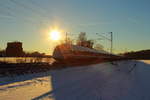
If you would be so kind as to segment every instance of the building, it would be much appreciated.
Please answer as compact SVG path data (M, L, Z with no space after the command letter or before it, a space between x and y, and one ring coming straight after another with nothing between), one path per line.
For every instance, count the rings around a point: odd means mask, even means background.
M16 57L23 56L23 52L22 43L20 42L8 42L7 45L6 52L6 56L12 57Z
M86 40L88 41L81 41L77 43L77 45L90 48L93 48L93 44L95 44L90 40Z

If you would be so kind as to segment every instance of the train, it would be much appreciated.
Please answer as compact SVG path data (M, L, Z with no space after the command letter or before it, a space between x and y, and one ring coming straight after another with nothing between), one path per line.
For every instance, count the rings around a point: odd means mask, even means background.
M61 62L68 64L78 64L87 63L85 64L91 63L95 63L109 61L116 60L121 58L122 57L114 54L112 54L103 50L97 50L90 48L77 45L69 44L60 44L62 45L57 45L54 50L53 53L53 57L56 61Z

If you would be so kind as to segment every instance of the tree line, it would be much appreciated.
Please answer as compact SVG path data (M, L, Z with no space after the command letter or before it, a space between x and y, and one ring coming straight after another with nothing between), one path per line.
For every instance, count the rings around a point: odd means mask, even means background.
M141 51L136 51L126 52L122 54L124 56L128 58L135 59L150 59L150 50L139 50Z
M44 53L41 53L37 51L31 52L26 52L24 51L22 56L25 57L46 57L48 56ZM6 52L5 50L0 50L0 57L7 57Z

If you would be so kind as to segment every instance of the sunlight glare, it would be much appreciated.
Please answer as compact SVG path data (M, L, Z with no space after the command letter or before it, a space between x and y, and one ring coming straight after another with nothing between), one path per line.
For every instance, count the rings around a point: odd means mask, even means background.
M60 39L60 32L56 30L54 30L50 32L50 35L51 39L56 41Z

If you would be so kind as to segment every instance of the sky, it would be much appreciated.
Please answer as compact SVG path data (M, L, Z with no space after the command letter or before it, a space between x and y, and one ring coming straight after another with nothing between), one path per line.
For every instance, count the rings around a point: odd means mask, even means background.
M150 0L0 0L0 49L5 49L8 42L15 41L19 41L23 42L23 47L25 51L37 51L44 52L47 54L52 54L53 50L57 43L54 41L50 40L49 31L55 28L62 31L62 35L66 33L64 32L68 32L70 36L75 38L81 32L86 32L88 39L93 39L97 43L101 43L104 47L105 50L109 50L110 46L110 42L104 39L98 41L98 38L102 38L95 33L99 33L109 38L109 32L113 32L113 49L114 53L119 53L129 51L135 51L145 49L150 49L150 44L149 46L150 41L149 36L150 38L150 19L149 21L150 15L149 11L150 9Z

